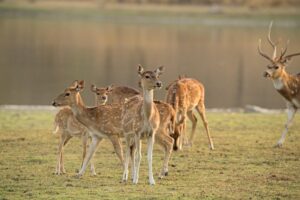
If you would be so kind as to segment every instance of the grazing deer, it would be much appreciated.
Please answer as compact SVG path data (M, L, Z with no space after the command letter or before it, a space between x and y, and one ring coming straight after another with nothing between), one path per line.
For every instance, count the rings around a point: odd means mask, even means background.
M80 93L84 88L84 81L75 81L70 87L66 88L64 92L56 97L53 102L53 106L68 106L72 109L73 114L78 121L87 128L92 139L92 142L89 148L88 154L85 158L81 168L78 174L78 177L82 176L98 145L103 138L107 138L113 143L114 149L122 164L124 163L122 147L120 143L119 137L122 132L122 118L121 120L122 112L122 106L118 105L102 105L97 107L89 108L86 107L81 97Z
M205 95L204 86L198 81L194 79L188 78L184 78L180 77L177 81L175 81L170 85L168 87L168 91L166 97L166 101L173 106L176 113L177 126L175 130L175 134L179 137L175 142L179 142L179 148L182 149L182 141L185 134L186 120L186 116L191 120L192 124L192 132L189 139L189 145L192 145L195 131L197 123L197 119L193 112L193 109L196 109L200 115L204 125L210 145L210 149L214 149L213 141L212 141L205 113L204 97Z
M278 42L276 43L271 39L271 35L272 21L269 27L268 37L268 41L273 49L273 53L272 57L271 57L264 53L261 49L261 40L259 40L258 49L259 54L271 62L267 67L267 69L264 73L263 76L268 79L272 80L273 84L275 88L281 95L285 100L287 104L288 115L288 119L285 125L285 128L282 133L281 137L277 143L276 147L280 147L282 146L289 128L291 125L295 114L298 108L300 108L300 73L296 75L289 74L286 70L287 65L289 60L290 61L292 57L300 55L300 53L295 53L286 55L287 49L287 45L283 50L282 48L279 56L277 56L277 46Z
M55 129L54 134L59 133L60 137L60 141L58 149L58 160L55 174L59 175L65 173L63 154L63 148L69 141L72 137L81 137L82 141L83 149L83 153L82 158L83 156L82 164L86 154L87 144L89 136L88 131L84 126L77 121L72 112L70 108L66 107L64 108L63 108L56 114L54 123L55 127ZM91 163L91 171L92 175L96 175L95 170L93 163Z
M149 172L148 173L149 179L149 183L154 186L155 182L153 177L152 166L152 157L155 134L159 128L160 120L159 112L153 100L153 95L154 89L162 88L162 83L158 79L162 72L164 67L160 67L153 71L144 71L143 67L139 65L138 68L138 73L140 77L140 81L143 92L143 99L137 97L129 99L124 105L123 115L122 119L123 123L123 129L125 137L126 143L125 169L123 175L123 181L127 181L128 177L128 168L130 153L130 149L131 148L133 141L137 151L133 156L133 159L136 159L134 167L133 183L136 184L138 183L139 175L139 170L141 158L141 145L142 147L141 138L147 138L147 155Z
M175 112L173 108L168 104L161 101L154 101L155 104L159 112L160 116L160 123L159 128L155 136L155 140L163 149L165 154L164 163L162 170L159 177L162 178L168 174L168 164L172 151L172 146L175 151L178 147L174 143L174 139L169 135L173 135L174 130L175 118ZM110 86L102 88L98 88L94 85L91 86L91 91L95 94L96 104L103 103L104 100L107 100L107 102L123 104L131 98L137 95L141 97L140 93L136 90L132 88L124 86Z

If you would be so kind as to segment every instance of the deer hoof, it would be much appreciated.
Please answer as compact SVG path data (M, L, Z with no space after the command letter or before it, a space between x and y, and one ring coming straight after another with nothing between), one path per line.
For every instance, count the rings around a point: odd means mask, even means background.
M276 148L280 148L284 145L282 143L278 143L273 147Z
M76 173L75 178L79 179L82 178L82 174L77 174Z

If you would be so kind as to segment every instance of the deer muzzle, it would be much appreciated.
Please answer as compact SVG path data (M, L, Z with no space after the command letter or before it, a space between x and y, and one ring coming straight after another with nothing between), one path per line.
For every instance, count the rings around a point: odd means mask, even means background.
M272 77L271 76L271 74L267 71L266 70L263 74L263 77L268 78Z

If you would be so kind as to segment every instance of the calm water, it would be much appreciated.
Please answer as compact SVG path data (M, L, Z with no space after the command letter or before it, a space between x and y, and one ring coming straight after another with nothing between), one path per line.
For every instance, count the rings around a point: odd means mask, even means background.
M52 99L75 79L85 79L88 86L83 94L88 105L93 105L93 99L89 89L91 82L103 87L108 84L137 86L137 78L136 66L140 63L148 69L152 69L157 66L163 65L167 68L161 78L165 85L182 74L199 79L206 87L206 107L242 107L249 103L270 108L284 108L284 102L274 89L270 81L264 79L262 75L266 61L257 54L257 41L261 36L265 40L268 23L242 23L238 24L226 23L194 23L175 22L169 23L113 22L100 20L35 17L12 16L0 15L0 96L0 104L13 104L46 105L50 103ZM289 25L283 23L275 25L273 35L283 40L290 39L289 52L300 51L300 24L296 22ZM300 72L300 57L294 59L287 71L294 72ZM157 99L164 99L165 90L161 90L156 93ZM264 40L263 49L270 52L270 48Z

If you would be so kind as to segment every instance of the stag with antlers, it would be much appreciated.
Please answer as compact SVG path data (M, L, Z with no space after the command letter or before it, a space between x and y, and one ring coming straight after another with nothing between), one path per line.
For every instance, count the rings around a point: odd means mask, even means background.
M281 49L280 55L277 55L277 48L278 42L274 42L271 38L271 33L272 23L271 21L269 28L268 37L268 41L273 49L273 53L272 57L269 56L261 50L261 40L259 40L258 49L259 54L271 62L267 67L267 69L264 73L263 76L268 79L272 80L273 84L275 88L281 95L285 100L287 104L287 110L288 118L283 131L281 137L277 143L276 147L281 147L286 137L288 130L291 125L296 112L299 107L300 109L300 72L296 75L289 74L286 70L288 63L292 58L292 57L300 55L300 52L286 55L288 42L285 47Z

